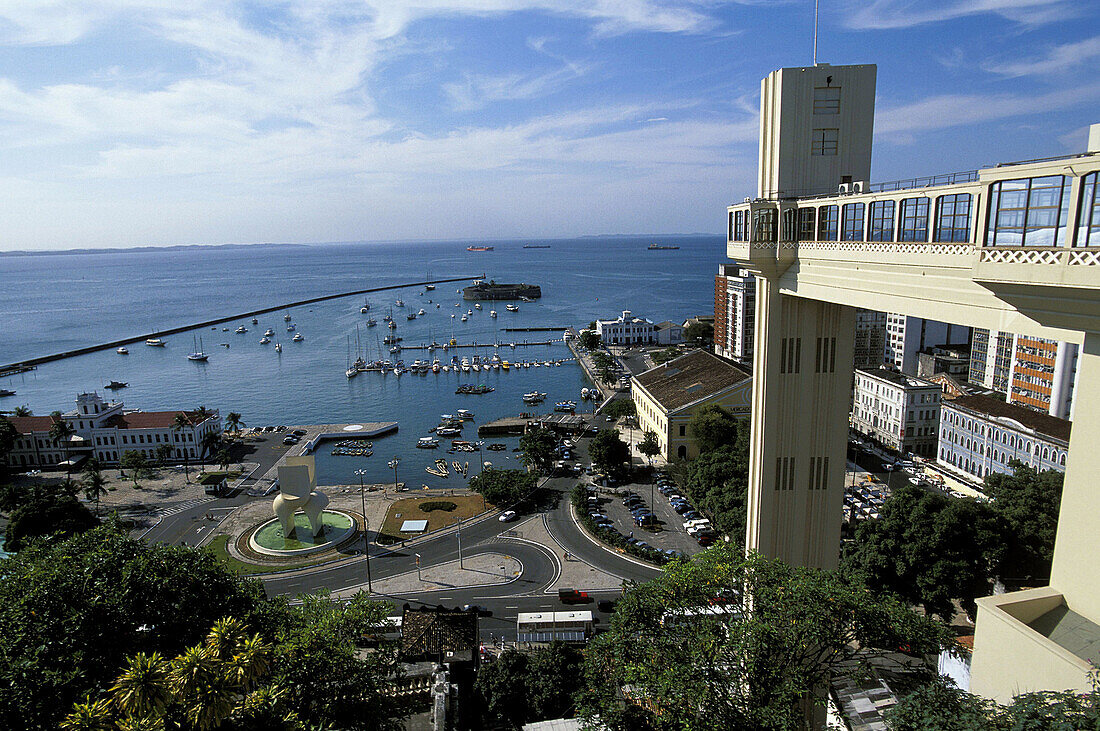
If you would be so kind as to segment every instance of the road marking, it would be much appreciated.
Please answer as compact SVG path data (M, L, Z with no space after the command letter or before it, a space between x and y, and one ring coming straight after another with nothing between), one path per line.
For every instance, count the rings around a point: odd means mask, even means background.
M506 604L505 609L517 609L519 608L518 605L507 605Z

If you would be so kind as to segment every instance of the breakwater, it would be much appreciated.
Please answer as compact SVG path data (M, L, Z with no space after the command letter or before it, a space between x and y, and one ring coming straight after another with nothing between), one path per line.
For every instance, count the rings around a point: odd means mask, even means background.
M502 331L507 332L535 332L556 331L563 332L569 328L566 326L555 326L543 327L507 327L501 328Z
M175 327L132 336L103 343L24 360L0 366L0 372L12 371L16 373L32 369L37 365L140 342L152 338L160 338L199 328L217 325L243 318L253 317L261 314L347 297L418 286L458 282L473 279L484 278L484 274L440 279L435 279L376 287L319 296L256 309L245 312Z

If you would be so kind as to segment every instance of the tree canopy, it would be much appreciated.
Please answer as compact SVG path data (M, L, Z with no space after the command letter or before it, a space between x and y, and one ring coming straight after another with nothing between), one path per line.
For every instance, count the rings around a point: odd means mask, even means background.
M593 330L582 331L579 336L580 344L587 350L594 350L600 346L601 340L600 336Z
M5 550L10 551L20 551L32 541L38 539L57 541L93 528L99 523L86 506L75 497L80 488L77 483L66 480L62 481L35 482L29 486L16 488L11 486L5 487L0 496L0 509L9 515L10 521L5 533Z
M603 413L607 416L617 419L626 416L633 416L637 414L636 406L633 400L629 398L620 398L612 401L603 409Z
M754 554L746 558L734 544L719 544L687 561L673 561L657 579L630 590L618 603L608 631L592 640L585 654L585 686L580 695L581 713L590 720L598 716L610 729L652 729L686 731L721 728L738 729L802 729L805 720L799 704L837 671L851 672L853 665L905 646L914 656L937 652L954 638L944 625L916 613L892 596L877 596L835 573L795 567ZM752 612L744 612L740 597L746 597Z
M701 453L713 451L732 444L736 441L740 428L739 420L731 412L716 404L709 404L701 407L693 413L688 425L689 431Z
M712 323L696 321L687 326L683 332L684 340L701 346L705 346L713 344L713 337L714 329Z
M500 469L490 468L469 479L469 488L481 494L487 502L500 506L510 506L516 504L530 495L537 485L537 475L522 470L512 469Z
M897 490L883 503L878 520L864 521L856 531L854 546L845 559L846 567L863 577L871 589L889 591L949 621L955 614L953 599L959 599L969 616L975 616L974 598L991 594L1007 538L1008 527L989 505L972 499L950 498L907 485Z
M18 435L12 422L5 415L0 415L0 465L6 465L8 456L14 447L15 441Z
M651 430L647 430L644 435L637 448L640 453L650 459L660 454L660 447L656 433Z
M701 507L712 516L717 527L739 544L744 542L747 513L749 460L748 455L748 428L741 430L733 444L713 451L706 452L676 471L679 484L694 504Z
M519 444L523 464L544 472L548 472L552 466L556 456L556 450L558 442L558 438L555 432L547 428L539 427L527 431L521 438Z
M617 430L611 429L602 429L593 438L589 446L589 454L594 465L602 471L613 473L621 472L625 463L629 461L630 455L628 446L621 438Z
M1000 577L1006 584L1014 586L1046 584L1049 580L1062 491L1063 473L1053 470L1041 472L1014 460L1009 466L1014 470L1012 474L990 474L985 480L985 491L993 498L992 509L1007 522L1009 527L1007 548L1000 567Z
M484 710L484 720L491 723L502 721L518 726L526 723L563 717L573 708L573 695L580 689L582 656L579 650L555 640L549 645L529 653L524 653L511 649L502 653L498 659L479 668L475 688Z

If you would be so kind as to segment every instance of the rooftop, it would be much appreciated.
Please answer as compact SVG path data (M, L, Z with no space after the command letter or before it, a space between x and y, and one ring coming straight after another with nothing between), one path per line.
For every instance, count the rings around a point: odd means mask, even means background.
M750 379L751 375L735 365L705 350L698 349L634 377L634 382L639 385L667 411L671 412Z
M25 435L34 432L47 432L56 420L53 416L26 416L24 417L14 416L7 417L14 427L17 433Z
M155 429L170 428L174 426L176 415L182 413L186 414L194 426L200 423L198 412L194 411L156 411L152 412L135 411L112 416L103 423L106 428L133 429ZM216 410L207 417L217 416Z
M1025 428L1068 444L1072 422L1020 406L1014 405L989 396L975 395L960 397L948 402L951 406L964 409L999 420L1015 422Z
M938 388L937 384L931 382L926 379L908 375L885 368L877 369L857 369L857 373L882 380L904 388Z

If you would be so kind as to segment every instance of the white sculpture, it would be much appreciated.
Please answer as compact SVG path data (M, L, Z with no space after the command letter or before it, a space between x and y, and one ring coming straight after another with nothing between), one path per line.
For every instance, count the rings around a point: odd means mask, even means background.
M319 535L323 531L322 512L329 504L328 496L315 490L314 457L288 457L285 466L279 466L278 473L280 490L273 502L273 510L283 529L284 537L289 538L295 531L294 515L299 509L305 512L313 536Z

